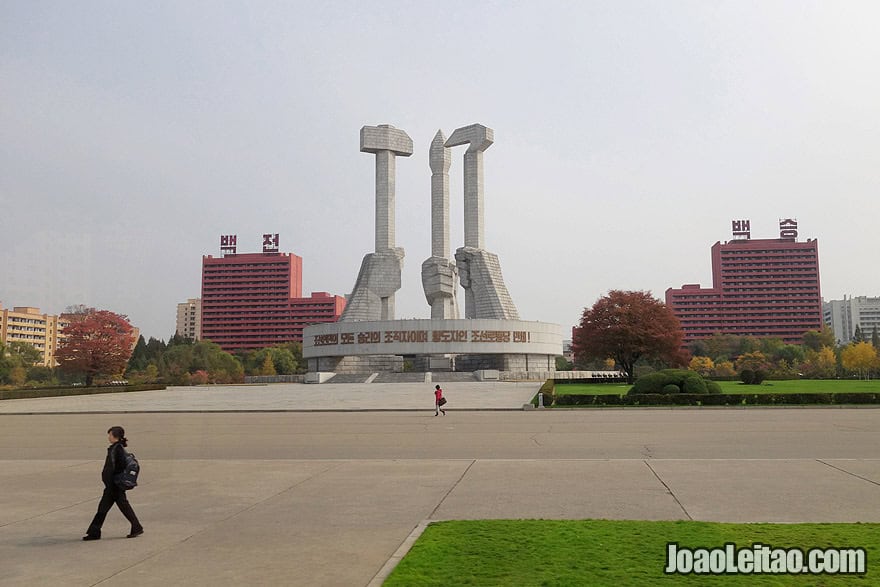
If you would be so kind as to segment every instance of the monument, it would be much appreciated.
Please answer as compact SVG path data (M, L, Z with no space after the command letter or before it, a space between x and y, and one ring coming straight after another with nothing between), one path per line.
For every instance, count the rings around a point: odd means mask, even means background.
M394 294L401 286L401 272L405 249L395 246L396 156L408 157L414 152L411 138L403 131L386 124L373 127L365 126L360 131L360 151L375 154L375 252L367 254L364 258L353 290L339 321L394 320Z
M395 157L413 154L413 142L405 132L390 125L364 126L360 134L360 151L376 155L375 208L375 251L364 256L356 282L339 322L306 327L302 352L311 372L366 373L403 370L407 360L416 371L450 370L542 375L555 370L555 357L563 353L560 325L522 320L504 282L498 256L485 249L483 153L494 141L494 130L477 123L456 129L448 139L440 129L429 146L429 164L431 171L431 256L421 264L422 286L430 309L430 319L394 320L394 294L400 287L404 250L395 244ZM464 155L464 244L450 258L449 173L452 162L452 147L468 145ZM457 290L459 282L464 292L464 318L460 318Z

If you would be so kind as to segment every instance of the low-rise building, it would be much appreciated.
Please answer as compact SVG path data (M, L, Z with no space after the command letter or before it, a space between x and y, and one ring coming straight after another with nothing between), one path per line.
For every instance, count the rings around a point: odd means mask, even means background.
M14 342L23 342L32 346L42 354L41 365L52 367L56 365L55 356L60 340L63 336L62 331L65 324L65 318L54 315L41 313L38 308L27 306L15 307L11 310L0 307L0 342L7 344Z

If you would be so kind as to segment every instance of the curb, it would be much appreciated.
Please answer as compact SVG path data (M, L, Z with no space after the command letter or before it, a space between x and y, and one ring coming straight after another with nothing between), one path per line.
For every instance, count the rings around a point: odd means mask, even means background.
M415 527L394 553L385 563L373 578L367 585L367 587L380 587L400 562L410 550L415 542L421 535L429 525L438 520L423 520Z

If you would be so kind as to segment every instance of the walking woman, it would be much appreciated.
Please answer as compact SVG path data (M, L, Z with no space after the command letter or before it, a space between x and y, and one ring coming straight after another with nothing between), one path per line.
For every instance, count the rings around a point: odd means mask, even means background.
M446 399L443 396L443 392L440 385L436 385L434 393L435 395L435 416L438 416L441 411L445 417L446 411L441 407L446 403Z
M126 491L115 484L114 479L115 475L124 471L126 458L124 447L128 445L124 429L119 426L113 426L108 431L108 441L111 443L107 450L107 454L102 472L102 478L105 488L94 517L83 540L97 540L101 538L101 529L107 514L115 503L131 525L131 531L126 538L133 538L141 535L144 531L126 496Z

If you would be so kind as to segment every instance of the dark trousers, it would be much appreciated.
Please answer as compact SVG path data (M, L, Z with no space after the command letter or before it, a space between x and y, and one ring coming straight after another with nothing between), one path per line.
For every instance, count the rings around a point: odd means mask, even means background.
M94 517L87 531L87 535L101 537L101 528L110 509L115 504L130 523L132 532L140 531L142 527L126 496L126 491L114 485L105 487L103 494L99 503L97 512Z

